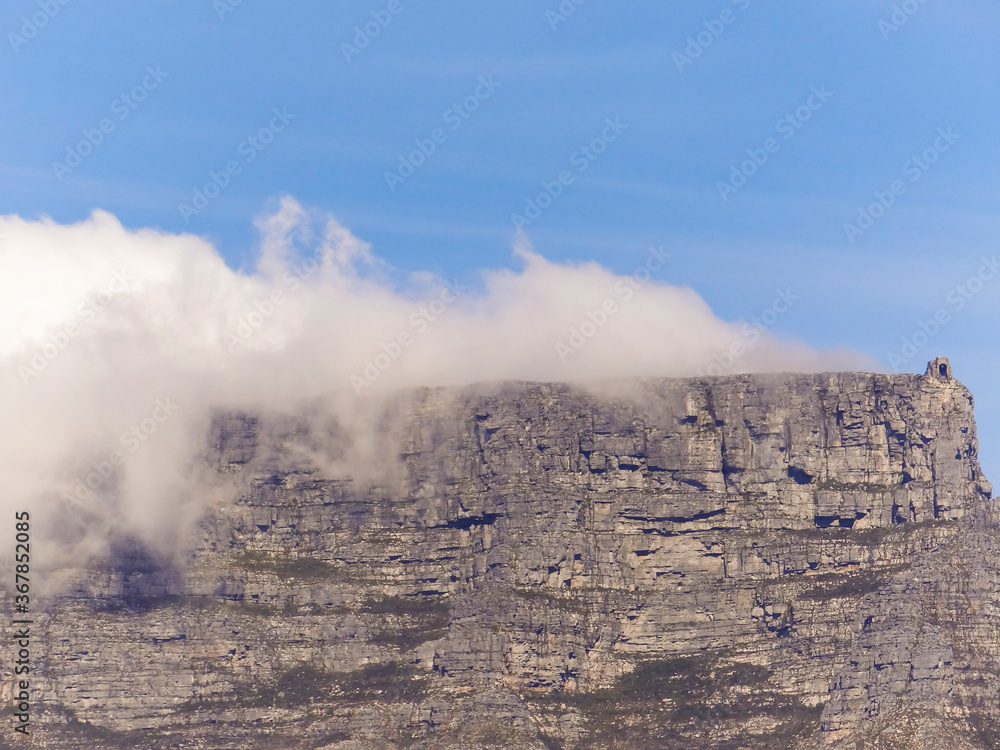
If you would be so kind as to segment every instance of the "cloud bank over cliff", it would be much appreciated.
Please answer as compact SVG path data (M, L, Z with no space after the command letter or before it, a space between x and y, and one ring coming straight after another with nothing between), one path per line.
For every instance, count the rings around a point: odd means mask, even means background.
M253 272L232 271L211 244L198 237L124 228L113 216L99 211L81 223L67 226L9 216L0 218L0 409L0 460L6 481L2 510L33 509L41 519L60 518L51 530L71 546L91 540L95 549L114 528L169 544L216 496L197 468L210 416L217 409L284 411L321 399L342 422L364 430L364 415L400 388L514 379L576 382L631 376L685 376L757 371L871 369L875 363L850 352L822 352L774 336L766 330L796 302L791 290L777 292L772 307L752 321L722 321L694 291L663 282L667 252L655 248L634 272L621 277L593 263L556 264L533 252L523 239L514 247L522 269L485 271L475 285L440 279L429 273L398 274L334 219L311 213L286 197L274 213L258 221L262 246Z

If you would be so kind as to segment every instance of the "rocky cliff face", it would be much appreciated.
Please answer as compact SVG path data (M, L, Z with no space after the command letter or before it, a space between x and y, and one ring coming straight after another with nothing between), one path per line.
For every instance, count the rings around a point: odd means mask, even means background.
M971 396L941 359L923 375L822 374L635 381L601 392L527 382L419 391L400 398L379 422L386 447L377 481L357 481L339 469L354 453L345 433L312 417L225 414L214 422L209 462L240 489L238 501L215 507L200 525L183 564L166 562L124 539L101 564L62 575L66 582L35 621L36 694L34 744L39 747L325 748L331 750L398 748L873 748L1000 748L1000 552L990 486L979 471ZM12 695L11 667L4 663L4 699Z

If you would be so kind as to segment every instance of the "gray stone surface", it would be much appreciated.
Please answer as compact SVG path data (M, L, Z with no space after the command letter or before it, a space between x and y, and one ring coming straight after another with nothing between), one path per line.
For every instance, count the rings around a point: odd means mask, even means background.
M61 573L61 588L36 618L37 747L324 748L328 750L399 748L883 748L1000 748L1000 565L991 487L979 470L971 394L935 361L924 375L822 374L635 381L588 391L559 385L509 383L409 392L386 410L366 452L333 421L307 416L219 414L206 460L239 489L236 502L212 506L181 562L164 560L125 539L100 564ZM342 466L376 456L376 481L354 480ZM13 675L5 662L1 697L9 699ZM5 722L3 740L18 743Z

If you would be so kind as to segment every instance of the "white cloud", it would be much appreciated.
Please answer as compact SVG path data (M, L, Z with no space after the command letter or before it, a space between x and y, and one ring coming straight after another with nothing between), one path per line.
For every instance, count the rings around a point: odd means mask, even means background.
M369 247L333 220L311 214L286 197L277 213L258 222L262 237L259 267L247 275L228 268L212 245L197 237L123 228L113 216L99 211L86 221L67 226L9 216L0 218L0 394L0 464L6 479L0 510L60 511L89 474L95 487L73 513L84 520L89 536L68 541L98 545L112 527L169 542L202 510L208 491L195 467L210 416L216 408L288 410L315 398L335 405L336 417L364 430L357 417L399 388L515 379L581 382L600 378L694 375L710 365L719 352L749 341L746 323L721 321L694 291L655 280L638 268L635 275L618 276L594 263L553 264L522 243L515 249L523 268L483 272L481 292L462 291L427 273L412 274L399 286ZM848 352L824 353L759 332L750 347L734 359L731 371L822 370L870 367L872 363ZM94 477L117 451L123 464L98 482ZM156 399L176 402L177 409L163 420ZM669 262L656 277L669 277Z

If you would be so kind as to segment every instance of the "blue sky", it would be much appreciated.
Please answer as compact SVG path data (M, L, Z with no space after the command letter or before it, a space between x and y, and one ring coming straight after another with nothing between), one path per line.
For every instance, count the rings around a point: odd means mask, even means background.
M976 396L984 465L992 478L1000 477L1000 389L993 375L1000 360L994 338L1000 287L991 270L1000 221L997 211L1000 7L982 0L887 2L872 0L769 4L754 0L685 3L515 0L441 4L418 0L324 3L190 0L156 3L10 0L0 13L0 95L7 106L0 162L0 212L74 222L103 207L129 226L192 232L212 239L232 267L251 266L256 235L252 220L284 194L334 215L395 267L469 279L481 268L513 267L514 215L564 173L572 178L526 230L537 252L554 261L596 261L619 273L631 273L656 245L672 253L661 280L692 287L725 319L750 318L769 305L777 289L790 289L800 298L773 330L817 348L848 347L869 354L888 368L922 372L926 361L943 353ZM180 208L233 163L225 188L194 216ZM861 233L844 231L878 198L889 204ZM889 357L916 335L918 345L902 365ZM430 152L413 171L400 167L421 144ZM98 143L69 170L52 166L74 164L87 131ZM358 37L367 23L378 35Z

